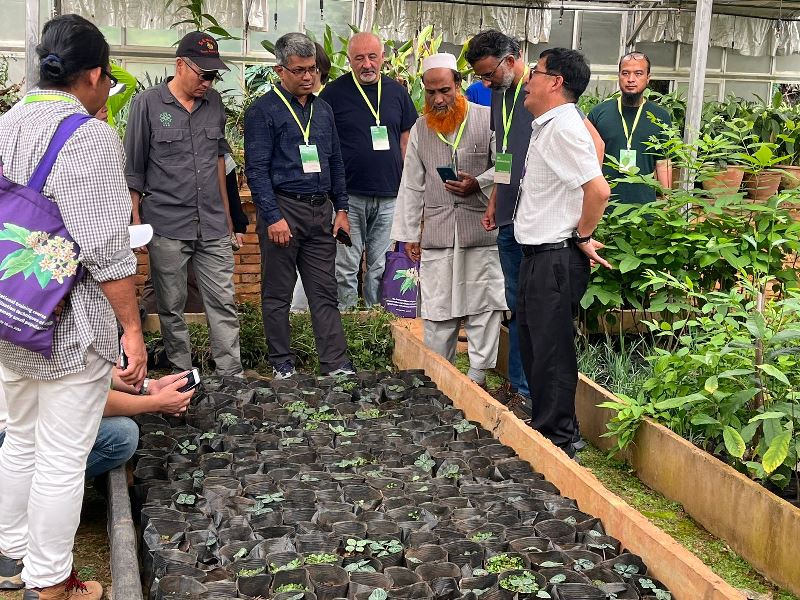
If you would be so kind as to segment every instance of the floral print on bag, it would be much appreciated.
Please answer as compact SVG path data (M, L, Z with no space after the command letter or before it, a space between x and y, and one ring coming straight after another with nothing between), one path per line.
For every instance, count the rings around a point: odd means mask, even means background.
M3 223L4 228L0 230L0 239L14 242L24 247L8 254L0 263L1 279L7 279L21 272L26 280L33 274L43 290L54 279L60 284L76 274L78 265L77 254L73 242L57 235L52 237L46 232L29 230L12 223Z

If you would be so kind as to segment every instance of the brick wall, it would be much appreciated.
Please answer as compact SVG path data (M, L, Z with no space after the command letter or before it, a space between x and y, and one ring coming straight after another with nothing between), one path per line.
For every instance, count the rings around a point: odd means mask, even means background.
M242 206L250 221L245 236L243 247L234 254L234 281L237 301L243 301L260 302L260 258L257 234L255 232L255 223L256 219L255 210L248 189L241 190ZM148 255L144 254L137 254L138 265L136 278L137 292L140 294L148 275L149 270Z

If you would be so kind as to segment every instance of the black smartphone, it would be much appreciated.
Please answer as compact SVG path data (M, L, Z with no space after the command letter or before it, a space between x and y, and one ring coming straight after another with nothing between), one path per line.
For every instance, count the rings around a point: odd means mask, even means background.
M123 370L127 369L128 365L128 358L124 350L124 347L120 339L119 348L119 369Z
M443 182L452 181L460 181L454 169L450 167L437 167L437 171L439 174Z
M337 241L343 244L348 247L352 247L352 241L350 236L344 229L340 227L337 232L335 238Z
M184 393L189 391L197 387L200 383L200 378L199 371L197 368L193 368L186 376L188 382L183 386L178 389L179 392Z

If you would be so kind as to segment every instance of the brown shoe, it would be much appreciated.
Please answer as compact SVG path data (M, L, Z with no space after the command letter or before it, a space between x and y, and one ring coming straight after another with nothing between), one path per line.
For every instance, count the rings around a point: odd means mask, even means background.
M514 415L523 420L531 418L531 410L528 403L528 399L524 396L518 393L514 393L510 398L506 405L509 410L511 410Z
M82 582L77 576L77 572L73 570L69 578L64 582L45 588L40 588L26 589L23 596L23 600L101 600L103 596L103 590L101 584L95 581Z

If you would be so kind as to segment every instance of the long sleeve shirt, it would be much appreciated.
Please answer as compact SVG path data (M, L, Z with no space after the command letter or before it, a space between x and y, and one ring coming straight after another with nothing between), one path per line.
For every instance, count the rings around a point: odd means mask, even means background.
M299 148L306 143L297 122L284 103L273 89L252 104L245 114L245 171L254 202L262 219L270 226L283 218L275 198L277 192L307 195L330 194L336 210L348 209L348 201L344 165L332 109L325 101L310 95L304 105L279 85L279 90L287 100L303 127L311 120L308 144L316 145L321 171L317 173L304 173Z

